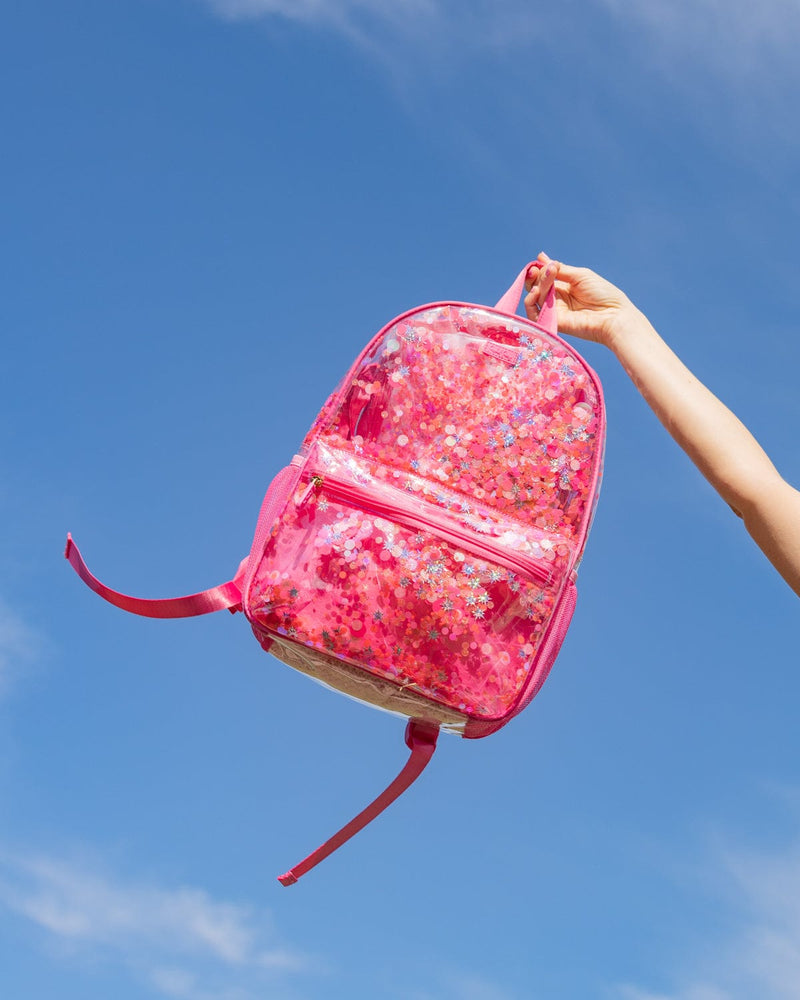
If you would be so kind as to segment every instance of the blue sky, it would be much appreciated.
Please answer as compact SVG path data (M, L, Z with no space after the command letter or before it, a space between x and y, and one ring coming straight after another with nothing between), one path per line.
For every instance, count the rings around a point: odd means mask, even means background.
M789 480L800 482L797 436L798 124L800 11L792 1L568 0L556 5L519 0L80 0L69 5L33 0L6 11L0 45L2 86L3 374L0 408L0 987L9 1000L405 998L431 1000L785 1000L800 996L800 765L797 737L797 601L650 414L609 353L585 347L608 395L609 431L604 491L580 576L578 612L556 668L533 706L498 735L480 742L443 738L431 768L399 804L295 888L274 881L382 788L405 758L401 722L328 693L262 653L239 617L158 623L121 614L86 591L60 557L70 529L94 571L113 587L150 597L187 593L228 579L248 548L262 494L363 342L399 311L436 299L494 302L538 250L606 272L643 307L676 350L751 426Z

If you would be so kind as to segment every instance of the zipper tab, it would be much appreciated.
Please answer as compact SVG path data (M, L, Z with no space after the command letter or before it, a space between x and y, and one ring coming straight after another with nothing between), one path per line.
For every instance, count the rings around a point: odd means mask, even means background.
M311 478L307 487L295 503L297 507L303 506L308 500L311 494L319 489L323 483L323 477L315 473Z

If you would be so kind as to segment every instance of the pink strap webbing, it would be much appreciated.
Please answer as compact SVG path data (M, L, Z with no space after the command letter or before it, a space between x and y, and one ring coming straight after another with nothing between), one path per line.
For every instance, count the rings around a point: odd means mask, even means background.
M433 724L411 719L406 727L405 742L412 752L405 766L394 780L370 805L319 848L285 874L279 876L278 880L284 887L296 883L299 878L321 862L372 821L403 793L417 779L429 762L435 749L438 736L438 727Z
M521 271L516 280L496 304L495 309L512 315L516 314L520 303L529 271L533 268L540 268L544 265L538 260L530 263ZM551 288L535 322L549 332L557 335L557 314L554 288Z
M103 584L90 572L83 559L77 546L68 533L65 556L80 577L91 589L110 603L123 610L146 617L164 619L196 616L224 609L239 610L241 602L241 592L236 583L232 581L205 591L188 596L169 599L142 599L122 594L112 590Z

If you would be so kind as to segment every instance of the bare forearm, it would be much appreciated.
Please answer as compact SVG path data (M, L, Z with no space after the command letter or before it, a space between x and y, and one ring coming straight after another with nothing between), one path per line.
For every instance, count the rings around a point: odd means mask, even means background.
M662 339L642 313L631 307L608 339L608 345L616 355L638 389L666 429L725 500L739 513L743 513L757 494L759 484L777 475L773 464L753 436L736 416L699 381Z
M640 392L666 429L723 498L743 519L750 534L790 586L800 595L800 494L784 481L765 452L741 421L694 376L661 338L643 314L633 307L622 314L606 340Z

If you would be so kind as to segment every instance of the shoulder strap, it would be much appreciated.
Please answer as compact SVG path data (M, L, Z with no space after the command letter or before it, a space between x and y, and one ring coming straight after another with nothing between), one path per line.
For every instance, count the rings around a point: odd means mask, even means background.
M285 886L291 885L336 850L373 820L404 792L424 770L433 755L438 737L438 726L420 720L410 719L406 729L405 740L412 753L403 769L390 785L368 806L357 816L309 856L286 873L278 877L278 881Z
M236 582L232 581L193 595L169 599L143 599L121 594L105 586L89 571L76 544L68 533L65 556L81 579L96 593L115 606L132 613L151 618L173 618L190 617L213 612L227 608L233 613L241 609L241 591Z

